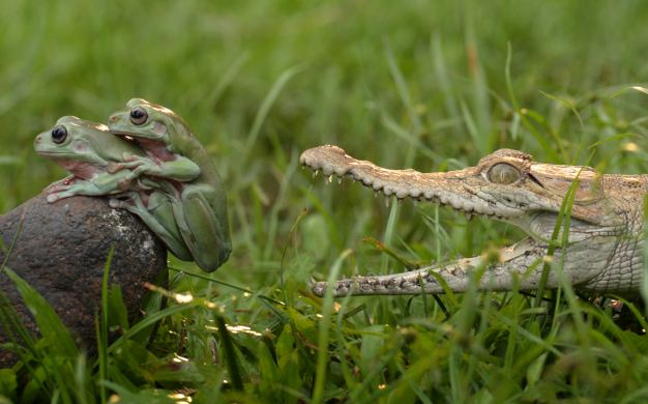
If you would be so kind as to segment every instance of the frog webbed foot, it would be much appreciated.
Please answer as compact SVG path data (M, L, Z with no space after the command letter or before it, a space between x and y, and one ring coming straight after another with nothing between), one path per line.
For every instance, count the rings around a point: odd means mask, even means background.
M51 193L46 197L46 201L49 203L53 203L71 196L73 195L68 195L63 192L54 192L56 193Z
M146 208L139 193L137 192L128 192L126 193L120 194L114 197L109 200L109 206L113 208L122 209L130 211L130 212L137 213L142 210L146 210Z
M162 187L159 182L145 177L140 177L135 180L135 187L139 190L145 191L149 191L162 188Z
M111 174L117 173L122 170L131 170L141 165L146 159L136 155L125 152L122 155L120 162L109 162L105 168L105 171Z
M60 180L54 182L45 187L44 190L47 193L54 193L62 191L67 190L70 185L80 178L73 175L64 178Z
M46 200L49 203L53 203L58 201L64 199L79 195L86 195L78 189L73 189L73 187L62 187L53 192L51 192L47 195Z

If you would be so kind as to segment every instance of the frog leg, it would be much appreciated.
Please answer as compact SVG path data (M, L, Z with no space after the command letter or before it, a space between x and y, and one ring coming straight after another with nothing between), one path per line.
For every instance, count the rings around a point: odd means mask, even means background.
M89 181L81 180L67 186L61 185L57 186L53 191L49 190L46 199L48 203L52 203L56 202L60 200L79 195L88 195L92 196L98 194L90 192L95 189Z
M201 170L199 166L188 158L176 154L173 160L157 162L148 157L138 156L123 156L129 161L118 163L122 169L127 168L131 170L129 179L133 179L143 175L147 175L184 182L193 181L201 174Z
M123 192L128 186L128 181L124 179L127 177L128 173L121 175L104 173L91 180L76 179L68 177L53 184L45 190L49 193L46 199L50 203L63 199L78 195L93 196L99 196Z
M152 192L148 197L147 205L144 205L140 193L136 192L130 192L126 194L127 199L122 199L112 198L109 203L111 207L124 209L138 216L165 244L172 253L181 260L188 261L192 260L192 255L185 244L181 236L174 218L171 197L160 192Z
M173 203L174 213L180 232L194 259L199 266L209 272L214 271L228 259L231 252L231 242L229 236L229 228L226 209L215 210L210 204L209 200L217 200L218 196L211 186L190 185L183 190L180 203Z

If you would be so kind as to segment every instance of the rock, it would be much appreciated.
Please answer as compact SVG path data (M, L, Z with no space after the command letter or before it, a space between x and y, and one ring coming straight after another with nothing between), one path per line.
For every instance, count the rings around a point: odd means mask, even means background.
M101 287L104 269L110 248L114 245L115 250L110 269L109 277L110 283L120 285L131 320L136 315L141 299L147 290L143 286L143 282L152 282L156 276L166 269L166 248L137 217L125 211L110 208L106 198L86 197L80 196L61 200L53 204L46 203L45 194L41 194L0 217L0 234L6 247L11 245L18 229L22 227L6 264L41 294L53 307L79 343L92 351L95 344L95 314L101 307ZM0 289L19 313L30 330L38 331L13 283L6 274L0 272ZM0 368L10 366L17 360L11 352L0 349ZM6 337L0 323L0 343L6 342ZM5 260L4 252L0 249L0 263Z

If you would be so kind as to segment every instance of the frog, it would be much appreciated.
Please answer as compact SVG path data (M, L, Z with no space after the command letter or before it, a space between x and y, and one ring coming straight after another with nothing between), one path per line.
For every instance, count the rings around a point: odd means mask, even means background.
M112 208L118 207L127 210L136 215L160 238L171 252L181 260L190 261L193 257L184 242L174 218L172 207L179 195L171 183L147 177L135 177L120 164L124 155L146 156L143 150L134 143L111 134L106 125L89 121L73 116L64 116L59 119L53 128L37 135L34 141L34 147L37 153L52 160L72 174L62 180L56 181L45 189L47 195L46 200L51 203L77 195L95 196L114 195L109 203Z
M109 117L108 126L111 133L131 139L145 152L146 156L131 154L123 156L121 166L130 170L132 177L144 175L169 181L178 189L179 197L173 202L173 212L181 235L199 267L209 272L214 271L228 260L232 247L230 235L225 187L210 155L180 116L166 107L153 103L141 98L133 98L127 102L125 109L115 112Z

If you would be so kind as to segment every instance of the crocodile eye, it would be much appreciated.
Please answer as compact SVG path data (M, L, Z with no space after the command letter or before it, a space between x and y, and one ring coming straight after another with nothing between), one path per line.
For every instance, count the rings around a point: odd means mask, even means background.
M136 107L130 110L130 119L132 123L136 125L140 125L144 124L147 120L148 119L148 115L145 109L141 107Z
M499 163L491 167L487 174L488 180L494 183L499 184L504 184L504 185L513 183L520 178L520 173L518 169L511 165L504 163Z
M52 141L56 144L60 144L64 142L67 137L68 133L66 128L62 125L59 125L52 129L51 133Z

